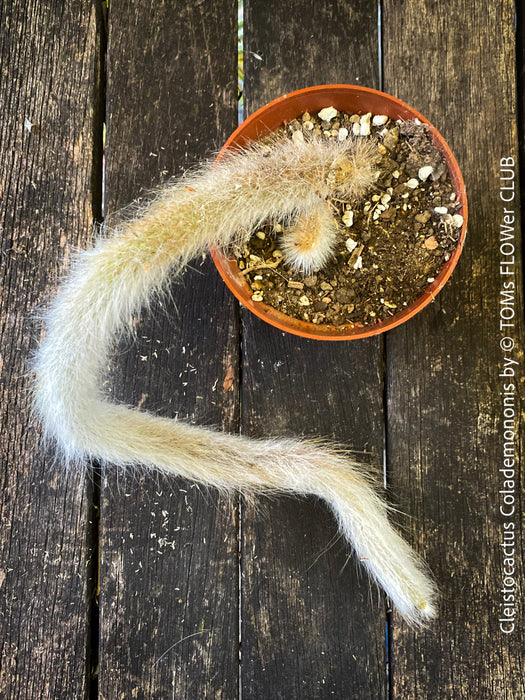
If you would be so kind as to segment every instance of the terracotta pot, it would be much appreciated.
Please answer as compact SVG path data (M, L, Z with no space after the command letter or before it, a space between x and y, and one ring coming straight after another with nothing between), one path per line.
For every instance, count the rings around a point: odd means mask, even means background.
M222 148L218 158L229 147L242 145L248 141L255 140L280 127L284 121L290 121L307 111L313 113L329 105L351 114L358 113L386 114L392 119L417 119L429 125L434 144L443 155L448 167L457 198L462 205L461 214L464 220L458 245L437 277L413 303L390 318L370 326L348 323L341 326L315 324L290 317L262 302L255 302L251 299L252 291L233 258L227 259L216 248L211 251L216 267L227 285L241 303L260 318L283 331L314 339L327 340L346 340L372 336L394 328L412 317L432 301L448 279L457 263L465 241L467 222L467 201L464 182L456 160L446 142L436 128L421 114L393 96L368 88L346 85L323 85L292 92L269 103L249 116L233 133Z

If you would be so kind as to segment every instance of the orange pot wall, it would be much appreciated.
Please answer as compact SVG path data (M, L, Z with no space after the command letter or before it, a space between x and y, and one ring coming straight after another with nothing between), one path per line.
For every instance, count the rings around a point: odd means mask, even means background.
M233 146L241 146L248 141L256 140L280 127L284 121L291 121L306 111L317 112L324 107L332 106L342 112L363 114L369 112L373 114L385 114L392 119L417 119L429 125L433 142L443 155L448 167L458 200L463 205L461 211L464 221L457 247L433 283L429 285L422 295L405 309L383 322L370 326L347 324L343 326L319 325L292 318L261 302L254 302L251 298L252 292L233 258L227 259L216 249L211 250L212 257L219 272L227 285L241 303L260 318L284 331L305 337L322 340L346 340L372 336L391 329L408 320L432 301L448 279L457 263L464 244L467 226L467 201L464 182L457 162L446 142L436 128L421 114L396 98L378 91L358 86L336 85L325 85L312 87L290 93L271 102L255 112L242 123L225 143L218 157L227 149Z

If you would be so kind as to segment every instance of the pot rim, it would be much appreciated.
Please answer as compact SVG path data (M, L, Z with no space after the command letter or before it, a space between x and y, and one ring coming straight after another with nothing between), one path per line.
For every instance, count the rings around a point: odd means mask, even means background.
M367 100L382 101L387 108L381 112L374 110L377 114L386 114L393 118L389 113L395 110L397 114L406 114L404 118L417 119L428 125L434 144L445 158L457 198L462 205L463 224L457 246L433 282L406 308L384 321L379 321L371 326L351 322L342 325L316 324L291 317L262 302L255 302L251 299L252 291L241 273L233 256L227 258L213 245L210 250L214 262L223 280L241 304L261 319L285 332L317 340L348 340L374 336L397 327L411 318L434 300L449 278L461 254L466 239L468 209L465 184L458 164L449 146L441 134L422 114L394 96L374 89L360 86L340 84L330 84L309 87L288 93L273 100L254 112L242 122L227 140L217 156L218 161L229 148L253 139L247 136L246 132L257 132L257 138L273 130L266 125L264 118L270 112L275 115L281 106L300 101L313 95L321 95L328 100L339 95L351 95L364 98L358 111L365 113L372 110L366 109ZM280 122L299 116L301 110L292 117L284 114Z

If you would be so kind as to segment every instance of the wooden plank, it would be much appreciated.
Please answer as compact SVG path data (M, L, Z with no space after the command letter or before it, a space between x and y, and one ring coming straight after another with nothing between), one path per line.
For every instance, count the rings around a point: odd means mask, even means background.
M383 598L369 584L366 575L348 555L348 547L336 538L336 525L324 507L312 499L277 499L244 505L242 525L242 696L249 698L383 698L386 689L385 610ZM381 341L376 339L346 343L314 342L283 334L247 313L243 313L244 340L242 406L243 433L254 435L298 434L330 436L359 452L365 451L364 460L382 464L383 439ZM248 113L286 92L306 86L334 82L378 85L378 45L376 8L370 3L263 2L252 0L244 3L245 67L244 95Z
M523 545L518 486L515 490L518 507L515 514L505 518L501 513L503 481L503 409L501 392L506 381L501 376L505 355L520 362L512 400L515 424L515 484L519 484L519 463L523 464L523 419L518 406L523 404L523 308L518 197L507 206L515 211L515 276L500 275L500 225L504 223L504 203L500 198L500 159L518 156L516 117L514 7L513 1L472 3L418 2L402 4L388 0L383 5L384 88L419 109L440 129L457 156L467 184L470 217L466 248L450 282L432 306L388 336L388 453L391 483L410 519L405 522L410 537L433 569L442 592L439 620L426 632L412 632L395 615L392 648L394 697L504 698L510 700L525 697L524 663L525 631L520 620L511 634L501 631L499 619L503 610L504 550L500 545L510 521L513 534L516 587L523 584L522 554ZM499 325L501 290L505 278L514 280L517 327L501 331ZM498 343L506 334L513 337L517 350L505 353ZM407 60L407 46L416 59ZM519 595L511 584L510 595Z
M127 479L110 469L103 480L101 518L101 634L99 691L102 698L231 698L237 696L238 660L238 524L235 504L181 480L136 474ZM228 0L216 2L129 3L115 0L109 10L107 113L107 211L112 212L221 145L234 128L237 120L236 5ZM236 429L238 394L238 323L235 303L209 261L197 263L172 290L172 298L143 318L137 329L137 343L126 342L119 351L111 385L116 397L159 414ZM233 371L234 386L227 394L222 389L227 370Z
M29 401L30 374L26 364L40 332L40 324L33 315L52 294L59 274L67 268L71 250L87 241L100 201L101 182L96 173L100 162L95 139L101 135L97 104L100 53L95 8L91 3L74 0L70 3L15 2L4 5L0 11L0 100L3 115L0 125L0 224L1 238L0 277L2 284L0 360L1 384L1 444L2 478L0 490L1 527L0 532L0 696L4 698L83 698L89 686L90 640L87 619L94 582L89 580L93 539L90 483L83 474L65 471L41 445L42 430L31 416Z

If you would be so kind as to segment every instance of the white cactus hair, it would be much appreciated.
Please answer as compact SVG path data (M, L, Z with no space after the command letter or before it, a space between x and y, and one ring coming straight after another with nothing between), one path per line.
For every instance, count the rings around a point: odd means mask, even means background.
M45 315L46 337L34 357L34 409L64 461L87 462L91 459L123 467L141 465L181 476L231 492L313 494L327 501L342 531L375 581L383 588L409 623L421 624L435 615L435 588L422 561L389 524L387 507L359 466L339 450L319 441L284 438L258 440L224 433L157 416L109 401L100 388L108 356L116 340L131 329L132 317L192 259L212 245L225 248L235 242L242 243L267 220L284 222L292 231L283 235L283 249L291 263L311 270L329 257L335 232L333 220L326 214L329 197L354 198L361 196L376 178L371 148L359 141L310 141L299 145L286 138L269 145L255 143L225 155L219 162L211 162L167 188L136 217L119 223L90 250L81 252ZM293 239L299 228L307 221L310 249L298 254ZM312 237L311 222L319 227L320 244Z

